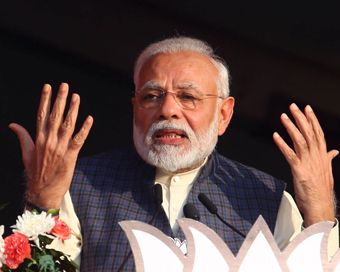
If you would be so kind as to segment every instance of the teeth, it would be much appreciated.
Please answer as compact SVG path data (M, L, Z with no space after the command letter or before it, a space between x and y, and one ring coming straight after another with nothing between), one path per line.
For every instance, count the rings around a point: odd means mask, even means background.
M179 135L163 135L162 137L166 138L170 138L174 139L175 138L181 138L181 136Z

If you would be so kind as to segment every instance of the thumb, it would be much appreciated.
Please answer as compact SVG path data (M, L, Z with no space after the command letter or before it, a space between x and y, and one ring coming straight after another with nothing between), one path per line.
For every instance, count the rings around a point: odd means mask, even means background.
M9 126L10 129L14 131L17 135L19 139L22 152L22 156L25 167L26 168L27 164L30 160L35 147L34 143L28 132L25 128L20 125L13 123L12 122Z
M327 153L327 154L330 160L333 160L339 153L339 151L337 150L332 150Z

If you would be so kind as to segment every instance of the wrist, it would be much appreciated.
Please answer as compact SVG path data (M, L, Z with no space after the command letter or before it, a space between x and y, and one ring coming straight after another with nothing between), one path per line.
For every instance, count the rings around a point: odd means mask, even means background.
M335 226L337 221L335 217L333 216L328 216L312 217L304 216L304 221L303 226L306 228L314 224L325 221L334 222L334 226Z
M59 216L59 211L61 210L57 209L45 209L38 206L26 200L26 207L30 208L29 209L29 210L34 211L34 210L38 212L39 213L46 212L48 214L52 214L52 216Z
M61 205L62 199L58 195L52 194L45 190L44 191L40 190L41 191L34 190L33 193L30 189L26 190L24 198L25 198L26 202L30 203L35 206L39 208L41 211L45 211L57 209L59 210Z

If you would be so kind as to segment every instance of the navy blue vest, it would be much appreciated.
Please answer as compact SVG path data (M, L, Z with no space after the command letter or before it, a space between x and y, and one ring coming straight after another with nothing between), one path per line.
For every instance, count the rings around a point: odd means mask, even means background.
M144 162L133 148L122 151L112 152L78 160L76 169L70 191L74 206L82 227L83 241L81 272L116 271L119 267L130 250L128 241L118 222L126 220L136 220L148 223L156 212L157 207L153 193L153 188L155 177L155 168ZM285 185L284 183L256 169L250 168L221 156L213 151L189 195L188 202L194 203L198 209L201 217L200 221L210 227L225 241L232 252L236 254L244 239L219 221L215 216L211 215L199 201L197 197L199 193L203 192L217 205L220 214L226 221L245 234L247 234L259 215L263 216L272 232L274 231L277 214ZM165 213L162 209L153 224L156 227L168 236L174 236ZM123 271L135 271L132 256ZM176 237L182 240L185 238L181 230Z

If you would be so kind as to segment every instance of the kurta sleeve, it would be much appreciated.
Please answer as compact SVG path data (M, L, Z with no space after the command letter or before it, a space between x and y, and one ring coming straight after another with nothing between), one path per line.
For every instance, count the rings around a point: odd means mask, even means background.
M59 215L59 219L64 221L71 229L71 238L62 242L62 240L56 239L52 242L51 247L66 254L70 255L73 261L80 265L81 259L82 239L80 222L74 210L74 209L70 194L71 193L67 192L64 197L61 206Z
M292 197L288 192L284 192L280 205L274 231L274 237L281 251L287 246L289 242L293 240L295 236L299 234L303 228L303 220L296 204ZM330 259L334 255L339 248L339 232L338 221L331 231L329 238L328 245L328 255Z

